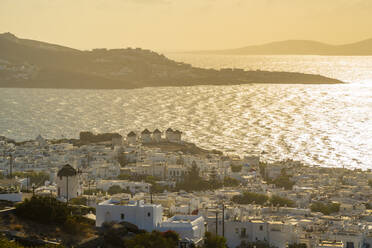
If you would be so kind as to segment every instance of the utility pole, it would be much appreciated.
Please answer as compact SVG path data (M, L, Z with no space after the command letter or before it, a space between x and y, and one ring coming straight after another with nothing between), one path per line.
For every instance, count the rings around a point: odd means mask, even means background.
M225 207L223 203L222 205L222 235L224 238L225 234Z
M26 180L26 188L28 194L29 188L29 175L27 175Z
M218 234L218 211L216 208L216 237Z
M10 161L9 159L9 177L12 178L12 174L13 164L13 156L11 153L9 157Z
M32 184L32 187L33 193L32 193L34 197L35 193L35 184Z
M69 200L69 192L68 188L69 190L68 183L68 175L66 178L66 182L67 194L66 192L67 204Z
M150 201L152 205L153 203L153 197L152 190L152 186L150 186Z

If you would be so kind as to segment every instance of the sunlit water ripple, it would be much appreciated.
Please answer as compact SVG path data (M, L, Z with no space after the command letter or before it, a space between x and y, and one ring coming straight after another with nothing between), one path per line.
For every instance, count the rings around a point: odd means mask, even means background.
M261 154L262 158L270 161L291 158L315 165L339 167L343 166L367 169L372 167L372 57L328 57L306 56L202 56L178 54L169 54L170 57L199 66L219 68L224 67L237 67L249 69L262 69L296 71L316 73L340 79L351 83L344 85L264 85L208 86L168 88L150 88L130 90L65 90L43 89L0 89L0 134L18 140L35 138L39 133L48 138L77 137L81 130L88 130L98 132L118 132L124 135L131 130L175 128L182 130L186 140L196 143L205 148L213 148L228 152L240 154Z

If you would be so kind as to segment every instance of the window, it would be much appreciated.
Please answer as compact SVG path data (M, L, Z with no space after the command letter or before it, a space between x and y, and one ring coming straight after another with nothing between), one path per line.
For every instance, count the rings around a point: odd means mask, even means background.
M246 237L246 228L241 228L241 237Z
M150 211L149 213L148 211L147 216L150 217L151 215Z
M354 243L352 242L347 242L346 244L346 248L354 248Z
M260 225L259 230L262 231L263 231L263 227L264 226Z
M125 219L125 215L122 213L121 214L121 220L124 220Z

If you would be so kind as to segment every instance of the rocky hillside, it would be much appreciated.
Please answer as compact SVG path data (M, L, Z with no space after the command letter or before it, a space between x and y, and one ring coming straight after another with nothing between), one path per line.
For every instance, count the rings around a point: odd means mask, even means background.
M83 51L57 45L31 40L21 39L9 33L0 34L0 87L45 88L96 89L109 89L132 88L164 86L181 86L204 85L212 84L217 85L257 83L306 83L317 84L340 83L340 81L316 75L297 73L235 70L227 69L218 70L195 68L188 64L173 61L160 54L151 51L138 48L114 49L96 49L89 51Z

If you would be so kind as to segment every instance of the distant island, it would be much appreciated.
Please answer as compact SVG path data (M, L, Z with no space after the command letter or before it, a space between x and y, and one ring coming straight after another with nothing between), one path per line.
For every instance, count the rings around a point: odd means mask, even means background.
M173 61L155 52L138 48L114 49L94 49L90 51L83 51L66 47L33 40L21 39L10 33L0 34L0 87L17 88L100 89L126 89L148 87L171 86L220 85L230 85L255 83L290 84L331 84L344 83L338 80L318 75L284 72L254 71L246 71L242 69L225 68L220 70L196 68L188 64Z
M354 43L341 45L332 45L315 41L303 40L291 40L268 43L267 44L251 46L233 49L220 50L200 51L191 52L191 53L204 54L238 55L316 55L339 56L372 56L372 39L368 39L366 40Z

